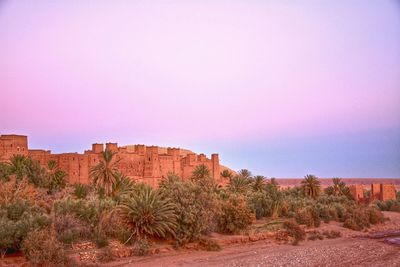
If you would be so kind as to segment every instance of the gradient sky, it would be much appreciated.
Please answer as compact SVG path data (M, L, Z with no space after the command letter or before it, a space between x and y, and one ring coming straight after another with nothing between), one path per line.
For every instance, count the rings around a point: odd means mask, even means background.
M50 149L54 152L84 151L94 142L116 141L122 145L139 143L186 147L196 152L219 152L222 163L234 169L248 168L256 174L279 177L301 177L309 173L324 177L400 177L400 3L396 1L193 1L0 1L0 133L28 134L30 147Z

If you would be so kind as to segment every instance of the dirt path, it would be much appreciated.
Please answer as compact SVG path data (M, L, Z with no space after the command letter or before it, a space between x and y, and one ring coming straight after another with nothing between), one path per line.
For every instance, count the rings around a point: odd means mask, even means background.
M302 242L299 246L285 245L278 245L262 241L249 244L232 246L225 248L221 251L217 252L196 251L192 252L177 252L166 255L154 255L150 257L137 258L114 266L189 266L193 267L198 266L400 266L400 247L392 246L384 243L380 240L376 240L360 238L340 238L331 240L313 241Z

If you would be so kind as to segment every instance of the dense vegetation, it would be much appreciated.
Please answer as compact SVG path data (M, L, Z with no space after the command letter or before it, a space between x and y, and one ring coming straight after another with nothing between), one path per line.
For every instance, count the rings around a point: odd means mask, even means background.
M67 185L65 179L67 174L59 169L55 162L49 162L46 168L41 167L38 163L24 156L14 156L8 164L0 163L0 249L2 257L9 251L22 250L27 258L34 264L65 264L67 257L64 251L69 245L84 240L92 240L99 247L107 247L109 240L115 239L126 245L133 245L137 250L137 255L144 255L155 239L169 239L178 248L189 242L197 242L206 249L215 250L220 248L205 237L212 232L228 234L243 233L256 219L267 218L280 218L284 222L282 226L297 242L304 239L304 231L299 225L310 227L317 227L323 222L336 221L341 222L343 226L355 230L361 230L384 219L380 210L400 211L400 194L397 200L373 203L367 207L353 202L349 189L341 179L335 178L331 186L322 191L318 178L312 175L306 175L300 187L281 189L275 179L267 179L262 176L253 176L249 170L241 170L236 174L225 170L220 175L230 182L225 186L216 185L205 165L199 165L193 173L192 179L185 181L172 173L161 182L158 189L154 189L144 184L132 181L119 172L115 167L115 160L111 151L105 151L101 163L91 170L92 185Z

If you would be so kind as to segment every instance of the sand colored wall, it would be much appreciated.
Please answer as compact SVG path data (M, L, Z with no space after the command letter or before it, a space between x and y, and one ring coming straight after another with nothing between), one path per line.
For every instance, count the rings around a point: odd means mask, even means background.
M178 148L161 148L157 146L151 146L139 145L119 147L117 143L96 144L92 144L92 149L84 151L84 154L72 153L53 154L48 150L34 149L28 150L27 136L9 135L2 135L0 138L0 159L7 160L13 155L18 154L28 155L33 159L38 161L43 167L47 167L47 163L51 160L56 161L60 169L66 171L68 175L67 178L69 183L77 183L90 184L90 169L97 165L102 157L102 152L106 149L113 151L117 169L122 173L134 180L142 181L156 188L163 177L167 177L168 173L174 173L186 180L190 178L195 167L201 164L206 165L209 169L213 178L218 181L220 174L220 167L218 154L213 154L210 159L203 154L198 155L187 150L183 150Z
M362 201L364 198L364 190L363 185L350 185L349 187L352 195L355 201Z
M383 201L388 200L392 200L396 199L396 190L394 185L392 184L381 184L381 199L379 199Z
M370 196L368 199L364 199L363 196L364 185L350 185L350 189L354 199L357 201L371 202L372 201L377 200L381 201L392 200L396 199L396 190L394 185L392 184L371 184L371 187Z
M28 156L28 147L27 136L17 135L0 135L0 161L7 161L14 155L18 155L16 154Z

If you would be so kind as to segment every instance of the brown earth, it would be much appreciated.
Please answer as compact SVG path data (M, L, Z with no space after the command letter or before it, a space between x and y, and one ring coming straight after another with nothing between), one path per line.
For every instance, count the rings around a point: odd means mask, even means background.
M389 220L384 223L372 227L366 232L358 232L343 228L340 224L335 222L327 224L323 224L318 228L309 230L317 230L321 232L327 230L333 230L342 232L342 237L335 239L327 239L315 241L306 241L302 242L297 246L287 244L279 245L273 239L266 239L259 241L236 244L224 246L223 250L216 252L198 251L188 250L174 251L143 257L134 257L107 264L104 266L149 266L188 266L192 267L199 266L400 266L400 246L390 245L383 242L385 234L380 238L367 238L375 233L381 233L391 230L400 230L400 213L388 212L383 212Z

